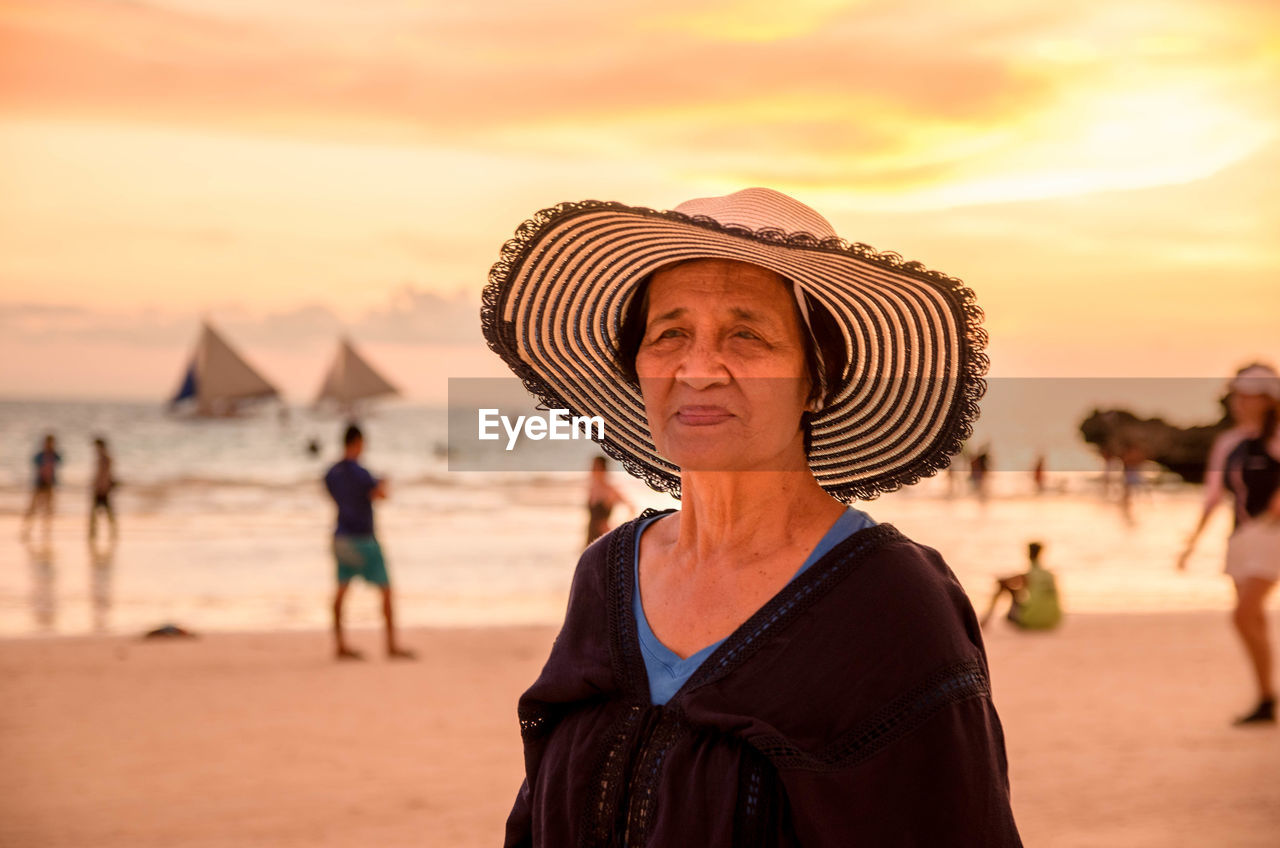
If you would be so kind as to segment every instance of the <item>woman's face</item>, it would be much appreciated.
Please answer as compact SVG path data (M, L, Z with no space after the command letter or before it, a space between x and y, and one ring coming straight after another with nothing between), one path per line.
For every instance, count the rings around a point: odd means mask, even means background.
M646 327L635 361L652 437L659 453L685 470L798 470L807 467L800 421L810 387L806 369L803 337L791 288L778 274L755 265L727 260L695 260L658 272L651 279Z
M1275 403L1270 396L1263 394L1247 394L1236 391L1229 394L1228 399L1228 407L1232 418L1236 423L1252 426L1260 425L1264 420L1267 410Z

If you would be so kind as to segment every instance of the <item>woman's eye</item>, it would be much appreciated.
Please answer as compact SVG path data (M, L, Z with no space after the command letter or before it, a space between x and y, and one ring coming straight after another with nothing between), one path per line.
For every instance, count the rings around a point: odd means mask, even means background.
M759 340L760 337L752 331L747 329L740 329L734 332L734 337L755 340Z

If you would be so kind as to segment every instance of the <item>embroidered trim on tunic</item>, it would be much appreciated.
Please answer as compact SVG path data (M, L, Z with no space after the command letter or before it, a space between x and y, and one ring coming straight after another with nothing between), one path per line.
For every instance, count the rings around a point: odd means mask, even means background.
M647 844L657 805L657 791L665 755L678 736L681 730L677 711L659 708L655 708L658 719L656 725L645 741L633 774L624 844L642 846Z
M778 826L777 793L777 772L760 753L748 746L743 752L740 766L734 817L733 848L772 848Z
M617 815L633 748L647 709L644 705L634 704L626 707L604 736L595 758L597 766L591 782L596 800L584 811L586 820L581 842L583 848L608 845L618 828Z
M756 748L769 758L777 769L798 769L824 772L847 768L862 762L920 726L929 718L945 706L972 698L989 697L990 691L985 665L980 659L956 664L940 670L916 687L895 699L857 727L843 735L817 754L811 754L791 744L782 736L764 736L753 740Z
M619 574L620 563L629 563L635 548L636 527L644 520L661 512L650 508L644 510L641 515L616 530L610 539L605 566L605 588L609 631L612 636L609 646L612 666L618 673L620 686L625 694L649 704L648 679L640 652L635 620L632 610L631 580L632 570L628 567L623 569L627 574Z

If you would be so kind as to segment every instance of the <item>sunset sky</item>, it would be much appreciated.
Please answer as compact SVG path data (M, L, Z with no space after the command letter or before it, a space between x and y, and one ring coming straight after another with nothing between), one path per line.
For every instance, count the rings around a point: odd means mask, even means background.
M478 293L501 244L522 220L546 205L591 197L667 209L686 199L763 184L792 194L825 214L844 237L896 252L968 281L987 313L994 375L1213 376L1252 358L1280 359L1280 6L1272 0L1085 0L1077 3L789 0L444 3L401 0L0 0L0 397L162 397L174 388L202 316L210 317L294 401L310 398L338 333L345 331L415 399L439 399L444 377L500 374L478 336Z

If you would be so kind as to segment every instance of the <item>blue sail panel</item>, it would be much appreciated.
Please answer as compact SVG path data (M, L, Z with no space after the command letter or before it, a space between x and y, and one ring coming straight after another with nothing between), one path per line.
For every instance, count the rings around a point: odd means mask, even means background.
M195 397L197 393L196 363L193 359L186 373L182 383L177 393L170 402L174 404L186 399Z

